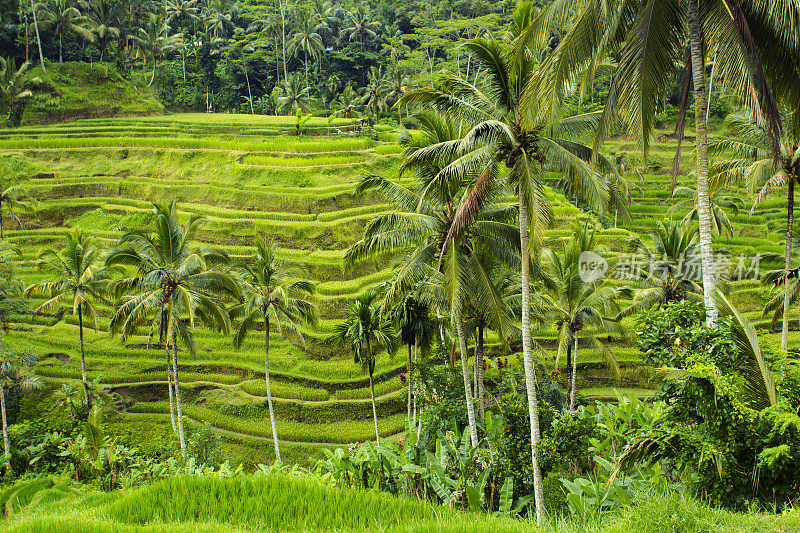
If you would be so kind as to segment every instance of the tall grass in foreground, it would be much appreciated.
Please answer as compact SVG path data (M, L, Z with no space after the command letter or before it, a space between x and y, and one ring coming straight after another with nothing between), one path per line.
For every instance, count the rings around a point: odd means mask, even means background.
M248 477L203 479L186 477L169 479L145 488L112 504L108 509L108 516L117 522L132 524L151 524L155 522L182 523L220 521L234 526L249 527L271 531L441 531L523 531L526 523L497 520L482 515L464 514L448 508L423 503L378 492L336 488L311 478L278 475Z
M63 496L56 499L41 497L53 489L51 478L24 480L4 491L30 492L29 503L0 526L0 532L96 533L215 532L225 533L261 531L354 532L359 531L402 532L487 532L618 533L641 532L698 533L800 532L800 512L792 510L779 514L757 513L736 513L711 507L677 493L642 493L635 495L633 504L598 513L590 510L582 517L552 517L539 529L529 521L470 513L378 492L332 486L314 477L272 473L268 475L242 475L234 477L173 477L147 486L114 493L100 493L85 486L67 487L64 481L55 480L56 485L64 489Z

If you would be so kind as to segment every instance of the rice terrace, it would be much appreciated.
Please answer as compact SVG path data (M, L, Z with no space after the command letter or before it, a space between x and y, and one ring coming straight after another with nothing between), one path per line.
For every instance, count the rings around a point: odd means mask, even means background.
M0 2L0 405L3 439L0 467L0 532L292 531L800 532L800 282L793 192L800 173L800 7L796 1L689 0L685 2L557 0L518 1L255 0L11 0Z

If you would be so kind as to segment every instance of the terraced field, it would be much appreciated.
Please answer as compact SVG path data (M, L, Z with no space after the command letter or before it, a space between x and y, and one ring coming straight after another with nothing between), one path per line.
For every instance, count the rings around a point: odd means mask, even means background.
M271 336L271 365L280 436L290 460L305 462L322 446L368 439L373 435L367 380L350 356L324 342L346 304L366 289L392 275L390 265L375 261L345 272L341 263L343 249L358 239L368 218L391 208L380 198L353 195L353 183L364 172L396 177L401 151L389 127L359 133L359 123L345 120L312 119L304 128L308 135L294 136L294 117L189 114L137 118L85 120L67 124L0 131L0 163L6 173L23 178L25 188L39 201L36 215L24 217L25 230L7 226L7 238L21 248L20 272L27 283L43 278L33 263L38 248L59 243L62 228L78 226L88 229L110 247L125 229L146 227L153 202L177 199L183 213L202 213L210 219L198 238L238 256L248 254L257 235L266 235L279 244L279 257L301 267L317 284L317 299L322 315L319 328L303 330L304 341ZM254 335L239 352L233 349L231 339L199 329L197 357L180 356L186 416L194 424L209 422L219 431L231 456L250 464L271 459L263 377L263 348ZM146 348L145 332L124 346L105 332L109 310L105 308L99 332L87 332L86 351L90 379L98 377L114 397L119 412L114 424L123 432L161 436L170 433L163 352ZM6 340L31 347L45 358L38 371L53 384L80 377L76 320L69 316L56 325L50 317L19 316ZM661 217L669 216L669 176L653 173L634 179L633 228L614 228L613 218L605 219L600 239L612 256L629 251L632 231L646 234ZM582 389L588 399L613 396L612 386L646 397L654 385L652 373L640 367L640 355L628 340L612 338L611 345L624 370L620 383L611 381L599 354L585 348L580 355ZM782 251L783 202L771 199L752 217L745 212L732 216L736 233L729 243L723 237L716 244L735 255ZM405 358L382 356L378 359L376 388L383 435L398 434L404 426L405 392L399 378ZM552 244L567 235L573 220L584 215L560 194L552 193L555 221L546 239ZM734 301L758 320L768 293L755 280L733 283ZM665 141L652 155L656 166L668 168L675 147ZM542 347L553 348L556 331L547 328L536 334ZM632 143L616 141L608 149L636 153ZM139 440L139 446L159 446L159 439Z

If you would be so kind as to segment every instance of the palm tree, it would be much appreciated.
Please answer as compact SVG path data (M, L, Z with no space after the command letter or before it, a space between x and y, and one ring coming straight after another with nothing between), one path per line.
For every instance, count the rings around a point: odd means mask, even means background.
M215 9L205 11L205 28L208 35L220 38L227 38L234 26L229 13L223 13Z
M549 122L539 111L535 101L529 106L523 106L524 89L534 80L535 62L533 52L526 47L511 62L509 43L492 39L472 39L464 45L484 73L482 89L457 76L444 74L439 87L413 90L399 100L397 105L424 106L463 121L470 126L459 140L439 144L435 150L444 153L457 153L457 159L442 171L448 173L468 168L480 175L455 217L444 247L455 234L467 226L488 196L499 176L499 165L505 163L510 181L515 188L519 199L519 233L521 256L522 309L521 313L523 354L531 429L531 448L538 524L544 517L542 478L538 463L539 429L530 317L530 228L534 229L534 244L538 244L549 221L550 212L543 182L543 165L576 177L590 206L599 211L610 207L628 213L624 205L615 203L627 196L618 191L618 181L606 178L590 166L593 150L576 141L574 136L594 126L598 118L597 114L579 115ZM530 4L520 4L514 16L516 28L524 28L532 13ZM612 163L598 155L599 170L614 174Z
M37 20L36 7L34 0L30 0L31 4L31 8L33 23L34 28L39 52L40 62L42 68L42 72L46 75L46 68L44 62L41 40L39 30L39 24Z
M170 24L174 21L184 21L197 19L200 12L200 10L197 6L197 0L170 0L166 5L167 24Z
M27 195L26 191L21 186L13 185L4 190L0 186L0 241L4 241L3 220L3 210L6 205L9 212L19 225L20 229L24 229L21 221L14 211L15 209L19 211L29 211L33 209L30 202L23 200Z
M28 72L32 64L28 62L23 63L17 70L14 59L10 58L0 58L0 99L2 99L4 105L8 105L8 120L11 126L17 126L21 121L25 104L33 95L31 89L42 82L38 77L30 78Z
M375 290L369 290L353 302L347 311L345 320L335 326L332 340L343 346L348 347L353 353L355 362L361 364L363 369L368 371L374 422L376 434L376 442L380 445L380 436L375 398L373 378L377 354L384 348L390 353L394 352L396 344L396 334L390 322L384 319L374 303L380 294Z
M163 16L157 15L151 15L143 27L137 28L137 34L133 37L146 63L146 58L151 57L153 64L152 75L147 87L152 85L156 72L157 61L166 54L176 49L183 44L183 38L182 34L168 35L168 26Z
M702 300L702 288L694 278L699 278L698 247L698 233L687 219L680 221L658 222L652 236L653 246L649 247L640 240L636 241L636 248L643 258L641 264L632 264L637 258L632 256L631 264L617 265L619 276L623 281L635 281L638 285L632 304L616 316L617 320L644 310L685 299Z
M390 75L386 78L385 87L385 95L382 104L385 107L389 108L399 101L402 96L409 90L409 80L402 68L396 65L390 71ZM402 118L400 105L397 107L398 117L398 124L402 127Z
M499 302L485 267L481 265L476 251L485 246L501 261L518 266L517 229L512 223L518 213L514 207L487 205L481 207L469 225L458 234L459 244L452 248L443 248L457 214L463 207L465 187L469 184L469 175L445 172L458 157L448 159L432 149L444 144L457 142L463 131L455 121L428 112L418 114L417 118L423 126L424 135L420 140L410 136L402 142L407 146L405 158L401 166L403 172L415 171L418 182L416 189L407 188L379 176L369 176L361 178L356 193L374 189L395 204L395 212L370 220L362 238L345 252L345 260L348 266L365 259L387 255L404 256L404 262L386 288L384 302L398 301L400 296L420 283L439 284L440 300L450 307L450 318L458 337L472 445L478 445L477 427L467 362L468 357L462 312L471 297L486 303ZM488 184L489 193L499 193L501 183Z
M595 150L620 120L635 133L645 154L648 150L658 103L672 80L684 70L684 95L688 95L690 82L694 89L697 163L696 182L704 299L708 325L713 326L717 319L711 222L712 212L708 173L707 107L704 51L717 49L715 68L730 87L743 98L748 107L761 115L767 124L775 155L780 133L779 115L774 96L789 93L797 95L800 91L787 72L798 72L797 36L799 16L796 3L786 1L768 2L761 0L743 3L738 0L689 1L685 2L567 0L553 3L543 10L518 38L516 44L518 50L548 40L552 28L567 19L571 27L544 64L538 84L530 84L527 101L549 100L557 103L570 94L576 82L593 83L593 68L612 56L619 58L595 141ZM684 118L688 100L683 97L680 116ZM787 16L774 17L776 12Z
M284 95L278 98L278 112L283 114L294 113L298 110L302 112L309 112L314 99L310 97L310 92L308 86L304 87L302 77L297 73L293 73L283 85Z
M268 243L264 240L257 240L255 252L249 261L242 261L237 265L241 271L240 284L244 302L231 311L231 316L243 316L233 340L234 346L239 349L249 331L255 327L259 318L263 318L265 335L265 374L267 397L274 442L276 461L281 461L278 437L271 393L269 363L269 337L270 325L274 324L280 334L285 335L290 332L300 335L298 324L302 322L315 324L317 320L316 307L306 299L307 295L311 295L315 288L310 282L299 278L301 273L292 269L275 259L276 245Z
M78 0L48 0L44 3L39 5L39 10L42 17L41 26L46 29L51 29L58 36L59 64L63 63L62 55L63 45L63 37L69 32L75 33L89 42L93 42L94 37L90 29L91 19L83 14L80 9L83 4Z
M45 249L39 253L38 265L40 269L55 276L51 279L30 285L25 290L25 297L44 297L49 299L34 310L35 315L53 310L65 303L71 305L73 315L77 315L78 321L81 358L81 376L86 399L88 403L87 378L84 344L83 319L85 314L91 317L96 332L99 328L98 313L91 301L96 300L109 303L104 297L109 285L112 270L100 263L103 250L93 237L77 228L73 231L65 233L64 248L59 252L52 248Z
M492 299L489 305L480 299L470 298L468 307L469 325L474 332L475 344L475 396L478 402L480 418L485 418L484 355L484 334L487 328L495 331L503 346L507 348L510 337L519 337L520 332L515 323L519 314L519 268L518 263L511 267L494 258L492 249L478 248L478 262L486 273L485 283L491 286Z
M184 226L180 225L175 201L155 207L154 233L128 232L120 239L118 247L107 256L106 264L110 266L131 267L136 269L136 275L116 281L114 288L118 294L125 294L108 327L112 333L121 332L123 341L141 324L149 323L153 329L158 327L164 338L167 351L171 342L172 354L171 364L172 370L171 385L168 367L168 387L174 388L177 425L182 453L186 454L177 354L179 338L192 355L196 352L192 331L197 321L228 334L230 327L230 319L220 298L224 296L238 297L240 293L234 278L221 268L230 261L225 253L194 246L192 242L198 229L207 220L198 215L191 215Z
M100 61L103 61L105 49L110 41L119 38L120 34L120 29L116 26L117 22L116 14L114 8L109 0L91 0L89 4L89 17L92 23L92 29L96 35L100 51Z
M334 115L339 115L345 118L356 118L360 116L357 103L357 96L352 86L348 84L341 91L337 99L332 102L332 106L334 110Z
M711 195L711 225L712 235L716 237L723 235L729 240L733 233L732 224L726 212L727 209L738 215L739 209L744 207L744 201L738 196L725 193L722 184L719 180L713 179L709 179L709 188ZM682 220L686 223L692 220L698 219L697 196L697 191L691 187L674 187L673 196L678 197L687 197L686 199L676 203L669 210L673 211L681 209L688 205L692 207Z
M436 332L435 322L431 320L429 306L417 291L406 295L396 306L392 308L388 316L389 320L395 323L400 334L400 339L408 348L407 375L407 418L412 417L414 399L416 392L416 385L414 377L419 348L429 345Z
M0 249L0 410L2 417L2 430L7 473L11 472L10 457L10 448L5 401L5 388L7 378L13 379L19 375L19 366L29 366L33 361L29 359L27 354L7 354L7 349L3 342L2 336L12 315L22 314L28 311L27 303L22 297L22 286L16 275L13 265L10 260L10 256L15 252L4 244Z
M318 61L325 48L321 37L318 31L321 27L311 17L304 13L299 20L295 33L289 43L288 53L298 57L302 50L304 59L306 88L309 89L308 72L308 61L309 55Z
M571 240L565 243L562 253L558 253L549 248L542 252L541 270L537 285L542 288L537 294L536 306L541 314L554 322L558 330L558 344L557 361L566 353L568 364L572 358L569 403L569 410L574 411L577 391L576 383L579 339L581 336L603 355L612 372L619 378L619 366L611 351L596 337L595 332L609 333L622 333L624 329L612 319L620 310L617 301L620 296L620 290L609 285L602 279L594 279L581 270L582 256L587 252L596 254L602 251L596 245L595 229L588 229L588 221L583 225L576 223Z
M726 154L734 158L720 162L711 167L712 175L731 183L745 183L749 192L754 198L751 215L766 196L770 194L776 189L785 186L787 190L787 227L783 275L783 280L789 280L791 268L792 243L794 227L794 191L796 182L800 179L800 105L783 113L783 134L780 139L780 150L776 164L769 132L752 121L750 117L738 114L731 115L726 118L725 125L728 131L736 132L736 136L710 142L710 153ZM791 295L790 284L784 282L782 320L781 349L785 351L788 347L788 326Z
M386 78L384 73L380 67L376 66L372 66L369 70L368 75L368 80L367 84L364 88L364 93L361 100L362 105L371 110L373 116L377 119L381 110L387 94L389 90L386 83Z
M345 34L350 42L364 42L373 40L378 37L377 31L382 27L380 21L371 21L369 12L363 10L359 7L354 11L347 14L349 26L343 30Z
M27 390L43 388L43 381L34 373L34 367L38 360L36 354L29 350L20 352L11 350L0 342L0 413L2 417L2 428L6 471L6 475L11 475L11 451L9 438L5 394L6 390L18 389Z

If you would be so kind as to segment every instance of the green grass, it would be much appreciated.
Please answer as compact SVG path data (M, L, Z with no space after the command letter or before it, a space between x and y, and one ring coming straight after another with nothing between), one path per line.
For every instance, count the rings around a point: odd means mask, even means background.
M377 492L333 487L310 477L273 474L226 478L212 477L202 478L180 477L163 480L148 486L103 495L85 487L80 495L45 504L32 506L24 516L5 521L0 531L17 533L40 531L78 533L188 531L213 532L260 531L354 532L359 531L405 532L420 531L485 531L512 532L533 530L529 523L465 512Z

